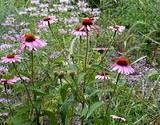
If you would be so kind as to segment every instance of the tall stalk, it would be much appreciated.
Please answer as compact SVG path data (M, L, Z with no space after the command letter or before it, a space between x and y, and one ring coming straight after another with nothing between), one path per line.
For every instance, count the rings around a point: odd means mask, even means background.
M31 55L31 80L33 87L34 85L34 54L32 50Z
M84 65L84 70L86 74L87 68L88 55L89 43L89 38L88 29L86 33L87 33L86 49L85 58L84 62L85 60ZM82 93L84 94L86 90L85 86L86 88L86 79L85 77L82 88ZM82 109L83 111L85 105L85 101L83 98L82 105ZM81 123L81 125L85 124L84 123L84 118L82 118Z
M24 85L27 95L28 98L30 103L31 103L33 109L35 109L36 115L35 117L37 125L40 125L39 120L39 113L32 100L32 98L28 88L26 84L26 82L21 76L15 64L16 63L12 63L15 70L20 78L22 82L20 82Z

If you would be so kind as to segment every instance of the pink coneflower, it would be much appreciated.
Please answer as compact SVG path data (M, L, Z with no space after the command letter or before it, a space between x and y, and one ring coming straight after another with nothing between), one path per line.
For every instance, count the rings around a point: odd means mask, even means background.
M19 81L22 80L26 81L27 82L31 80L27 77L23 76L21 77L15 76L12 78L7 80L5 79L1 79L0 82L3 84L14 84Z
M19 55L15 54L10 54L6 55L6 56L1 58L1 62L4 63L8 63L21 62L21 57Z
M111 115L109 116L115 120L120 121L126 121L126 119L125 118L114 115Z
M120 33L124 31L125 29L125 27L123 26L116 25L114 26L110 26L107 28L113 32L119 32Z
M44 17L39 23L38 21L38 26L39 28L43 28L48 27L48 23L49 24L57 23L58 21L57 17L55 16L46 16L48 17Z
M24 34L21 38L20 51L22 51L26 48L30 49L29 50L29 51L36 50L40 48L42 48L46 46L47 44L47 43L43 41L31 34Z
M97 27L93 22L93 18L90 18L86 17L88 18L83 18L82 23L82 27L81 25L80 30L86 31L87 32L91 30L92 29L97 29Z
M117 69L118 73L129 75L127 74L130 74L134 72L134 70L129 64L128 60L126 58L122 57L120 57L116 63L117 64L113 64L112 66L112 70L116 71Z
M108 73L102 72L101 73L97 73L96 77L95 78L95 79L100 80L107 80L108 79L108 75L107 77Z
M87 34L82 28L80 31L80 27L77 28L72 31L73 36L74 35L77 36L86 36Z
M105 47L100 48L102 47L96 47L98 48L94 48L92 49L102 54L103 53L109 50L107 49L109 48L103 48Z

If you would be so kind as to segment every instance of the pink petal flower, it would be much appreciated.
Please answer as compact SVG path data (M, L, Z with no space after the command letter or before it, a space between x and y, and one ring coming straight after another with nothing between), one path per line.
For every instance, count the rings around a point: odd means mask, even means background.
M17 62L21 62L21 57L19 55L13 54L10 54L6 55L6 56L1 58L1 62L4 63L10 63Z

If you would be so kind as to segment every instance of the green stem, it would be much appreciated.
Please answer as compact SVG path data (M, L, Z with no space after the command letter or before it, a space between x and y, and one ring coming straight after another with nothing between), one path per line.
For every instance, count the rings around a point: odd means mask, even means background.
M87 32L87 36L86 49L85 59L84 70L86 73L87 67L88 53L89 45L89 39L88 30ZM86 78L85 78L83 83L82 90L83 96L86 90L85 86L86 82ZM82 104L82 111L84 109L85 103L85 99L83 99ZM84 123L84 116L81 121L81 125L85 124Z
M89 43L89 39L88 30L87 32L87 36L86 49L85 59L84 70L86 72L87 65L88 53Z
M119 125L120 124L120 120L119 120L116 125Z
M28 98L33 108L34 108L33 102L32 101L31 96L28 89L26 84L24 83L26 82L21 76L19 72L16 67L15 63L13 63L13 66L14 68L21 80L23 85L24 85L25 89L27 93Z
M115 39L117 32L116 30L113 35L112 40L111 40L109 48L112 46L115 40Z
M48 26L53 36L54 36L54 33L52 29L49 21L48 22Z
M36 118L38 124L39 120L38 121L39 117L39 113L37 109L34 105L32 101L32 99L28 88L26 84L25 85L26 82L21 76L18 70L17 69L16 65L15 64L14 62L13 65L13 66L15 70L20 78L22 82L21 82L24 86L29 100L31 104L33 109L35 109L36 113Z
M116 90L118 82L120 77L120 73L118 73L116 79L115 85L113 93L114 94Z
M33 87L34 85L34 54L32 50L31 55L31 80Z

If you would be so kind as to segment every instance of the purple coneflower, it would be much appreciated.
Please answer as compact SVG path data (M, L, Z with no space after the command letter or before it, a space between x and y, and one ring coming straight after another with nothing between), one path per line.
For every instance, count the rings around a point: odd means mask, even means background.
M3 84L14 84L19 81L22 80L26 81L27 82L31 80L27 77L23 76L21 77L15 76L12 78L7 80L5 79L1 79L0 82Z
M113 32L119 32L120 33L124 31L125 29L125 27L123 26L116 25L114 26L110 26L107 28Z
M30 49L29 50L29 51L36 50L40 48L42 48L46 46L47 44L47 43L43 41L31 34L24 34L21 38L20 51L22 51L26 48Z
M86 17L88 18L83 18L82 23L82 27L81 25L80 30L86 31L87 32L93 29L97 29L97 27L93 22L93 18L90 18Z
M1 58L1 62L4 63L8 63L21 62L21 57L19 55L12 53L14 54L9 54L4 57Z
M100 73L98 73L95 78L95 79L100 80L107 80L108 79L108 75L107 77L108 73L102 72Z
M116 63L117 64L113 64L112 66L112 70L114 71L118 71L118 73L125 74L126 75L130 74L134 72L134 70L129 64L128 60L126 58L122 57L120 57Z
M83 30L85 29L81 29L80 31L80 27L77 28L72 31L72 33L73 35L78 36L86 36L88 34Z
M38 21L38 26L39 28L43 28L48 27L48 23L49 24L57 23L58 21L57 17L55 16L46 16L48 17L44 17L39 23Z

